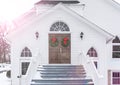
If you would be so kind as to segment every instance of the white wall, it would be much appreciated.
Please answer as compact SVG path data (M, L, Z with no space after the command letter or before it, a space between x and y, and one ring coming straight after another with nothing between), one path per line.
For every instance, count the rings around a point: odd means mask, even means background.
M85 4L86 6L84 10L84 16L88 18L90 20L98 25L107 31L115 35L119 35L118 34L120 35L120 32L118 31L120 26L119 21L120 23L120 6L119 6L111 0L82 0Z
M30 49L33 55L35 55L36 51L39 49L41 56L40 64L48 64L48 43L48 34L51 33L49 30L52 24L57 21L60 20L64 22L69 26L71 35L71 64L79 64L78 57L79 59L79 53L82 52L83 52L85 56L87 52L92 45L97 51L98 53L98 70L100 74L104 75L103 83L105 83L102 85L107 85L107 69L116 69L118 68L120 63L119 60L113 59L112 60L111 53L111 44L106 44L106 38L98 31L73 15L61 9L57 10L52 10L52 12L45 15L46 16L40 17L42 15L37 15L36 18L28 24L27 23L19 28L18 32L16 32L16 34L12 40L12 71L13 85L18 85L19 83L19 79L15 77L20 74L19 69L19 60L20 54L23 48L26 46ZM84 16L88 18L91 21L95 23L106 30L110 30L108 31L115 34L117 34L116 30L120 27L119 21L120 23L120 16L119 18L120 13L118 9L117 10L115 6L111 6L111 2L110 4L109 1L101 0L84 0L84 2L86 5L85 9L84 10ZM35 32L39 31L39 39L37 40L36 41ZM83 32L84 34L83 40L80 39L80 32ZM16 67L15 69L13 68Z
M39 48L40 50L41 56L41 60L37 60L40 61L40 64L48 64L48 54L49 56L48 47L48 34L51 33L49 30L52 24L57 21L60 20L64 22L69 26L71 35L71 64L79 64L80 61L78 61L79 53L82 52L86 55L88 50L93 46L97 51L98 52L98 56L99 60L98 67L99 72L104 75L105 73L105 67L103 67L106 63L105 64L106 50L106 39L100 32L96 30L92 27L90 26L86 23L74 16L68 12L65 11L61 9L58 9L54 11L48 14L47 14L41 18L40 16L36 17L35 21L31 21L31 24L27 24L23 26L20 27L19 30L14 37L12 44L12 63L13 71L12 76L14 85L18 85L19 81L19 79L15 77L20 74L19 69L20 69L19 62L20 54L23 48L26 46L30 49L33 55L35 55L36 52ZM39 39L37 40L36 41L35 32L38 31L39 33ZM80 39L80 32L82 32L84 33L83 40ZM14 70L14 67L18 67L16 68ZM57 33L62 33L60 32L59 32ZM105 84L105 81L104 82Z
M85 17L94 23L95 23L102 28L111 33L115 35L120 35L119 29L120 27L120 23L119 25L120 19L120 5L119 5L115 3L111 0L81 0L85 3L86 7L85 7L83 16ZM107 85L107 72L109 70L116 70L120 71L119 67L120 63L119 59L113 59L112 56L112 44L111 42L109 43L104 47L108 46L107 47L106 51L105 49L104 51L106 52L104 60L105 59L107 60L102 62L104 63L103 66L105 66L103 72L104 70L105 76L105 81L106 83L103 85Z

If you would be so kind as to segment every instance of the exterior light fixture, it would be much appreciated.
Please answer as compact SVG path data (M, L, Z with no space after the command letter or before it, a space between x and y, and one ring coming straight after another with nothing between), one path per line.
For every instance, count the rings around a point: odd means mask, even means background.
M84 33L82 31L80 34L81 41L83 38Z
M39 37L39 33L37 32L35 34L37 40Z

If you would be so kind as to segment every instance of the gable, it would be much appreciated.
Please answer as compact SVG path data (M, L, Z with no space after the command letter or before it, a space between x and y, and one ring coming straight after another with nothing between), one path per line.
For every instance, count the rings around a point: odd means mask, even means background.
M104 37L109 39L109 38L113 37L113 35L107 32L95 24L90 21L84 17L78 14L72 10L68 8L62 4L61 3L57 5L51 9L44 13L40 15L37 15L30 20L32 21L29 21L25 24L21 26L20 25L17 29L19 30L17 31L16 29L16 31L12 33L12 37L10 34L10 38L8 35L9 40L11 37L11 39L16 35L17 35L20 30L23 31L24 29L24 32L29 30L28 29L28 28L33 30L35 31L40 29L43 30L43 28L47 33L48 31L48 29L49 29L53 22L58 21L56 20L60 20L67 21L69 24L70 20L72 24L73 23L75 19L76 24L75 22L75 26L77 23L77 25L81 23L80 22L84 24L85 25L90 26L91 30L95 30L95 31L99 32L100 35L104 36ZM46 30L44 28L46 27L42 27L41 25L42 29L41 28L37 29L32 29L35 27L37 28L36 26L38 25L38 27L42 24L49 24L47 28L49 28ZM33 28L32 28L28 26L32 26ZM78 29L80 28L75 28Z

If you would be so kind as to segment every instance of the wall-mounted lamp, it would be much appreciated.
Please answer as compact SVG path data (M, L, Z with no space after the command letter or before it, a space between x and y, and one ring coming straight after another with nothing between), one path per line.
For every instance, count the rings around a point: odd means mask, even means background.
M39 37L39 33L37 32L35 34L37 40Z
M80 34L81 41L83 38L84 33L82 31Z

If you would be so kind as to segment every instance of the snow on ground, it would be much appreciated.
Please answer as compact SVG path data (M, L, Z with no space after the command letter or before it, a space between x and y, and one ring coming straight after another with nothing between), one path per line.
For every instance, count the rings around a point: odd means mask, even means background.
M11 85L11 79L6 77L6 72L9 70L11 70L11 68L10 64L0 64L0 85Z
M11 85L11 79L6 77L6 72L2 72L4 73L0 73L0 85L2 84L3 85Z

